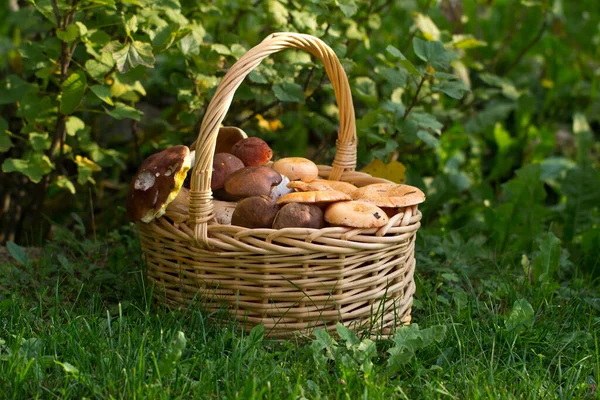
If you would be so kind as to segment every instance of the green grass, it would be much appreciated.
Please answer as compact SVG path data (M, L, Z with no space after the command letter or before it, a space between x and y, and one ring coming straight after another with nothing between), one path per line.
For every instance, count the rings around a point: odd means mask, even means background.
M531 286L520 272L502 270L489 258L483 257L434 263L424 256L417 266L418 289L412 319L419 327L403 328L404 334L395 341L358 341L345 331L338 345L324 334L310 342L264 340L259 329L248 335L218 315L209 316L193 309L171 312L152 305L151 289L145 285L138 244L130 232L114 233L96 243L60 229L54 242L47 245L44 258L21 265L0 266L0 396L8 398L243 398L306 399L475 398L599 398L596 385L600 380L600 295L597 283L577 274L545 286ZM172 342L182 331L186 341ZM463 262L477 271L460 269ZM437 337L428 337L435 330Z

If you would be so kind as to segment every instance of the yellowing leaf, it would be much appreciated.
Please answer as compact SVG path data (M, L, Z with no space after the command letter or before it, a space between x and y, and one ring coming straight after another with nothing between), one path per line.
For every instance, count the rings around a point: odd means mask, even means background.
M554 81L553 81L549 79L545 78L546 79L542 79L541 84L544 88L551 89L554 87Z
M258 119L258 124L260 128L271 132L274 132L284 127L280 120L276 119L272 120L263 119L265 118L261 115L259 113L256 117L257 121Z
M436 41L440 40L440 32L438 28L429 16L418 13L413 13L413 18L414 22L417 27L423 34L426 39L430 41Z
M406 181L406 168L401 162L397 161L393 161L385 165L382 160L378 159L374 159L371 163L364 167L361 171L369 174L375 177L387 179L393 182L401 184Z
M85 157L78 155L74 158L78 168L78 177L77 182L82 185L89 181L93 184L96 184L92 176L93 172L101 171L101 167L93 161Z

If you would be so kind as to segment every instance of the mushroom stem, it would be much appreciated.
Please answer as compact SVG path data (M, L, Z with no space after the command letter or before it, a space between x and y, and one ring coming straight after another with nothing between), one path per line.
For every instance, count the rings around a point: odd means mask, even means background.
M183 186L173 201L169 203L166 209L165 216L174 222L181 223L187 221L189 217L189 190Z

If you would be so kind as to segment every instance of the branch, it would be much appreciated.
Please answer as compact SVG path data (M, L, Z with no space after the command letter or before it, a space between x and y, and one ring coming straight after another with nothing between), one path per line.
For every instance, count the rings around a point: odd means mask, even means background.
M262 108L254 112L249 116L245 118L239 123L240 125L241 126L248 122L258 115L266 112L280 104L279 100L276 100L266 105Z
M423 75L418 85L415 93L410 105L406 109L404 113L403 118L405 120L410 112L417 102L418 96L425 80L426 80L426 76L424 75Z
M536 35L528 45L522 49L515 59L504 72L504 75L508 74L516 65L518 65L524 56L541 38L548 24L548 21L546 17L546 13L544 13L543 22L541 26Z
M61 23L59 10L57 5L56 0L52 0L51 2L54 14L57 21L57 24L60 29L61 27Z
M495 70L496 65L500 57L504 52L508 45L512 40L518 31L519 31L527 13L526 9L521 9L521 12L514 28L510 29L508 33L503 40L500 47L496 53L490 64L490 69Z

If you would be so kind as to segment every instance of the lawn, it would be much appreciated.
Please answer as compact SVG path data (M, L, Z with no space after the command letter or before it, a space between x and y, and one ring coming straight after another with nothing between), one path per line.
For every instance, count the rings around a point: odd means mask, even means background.
M318 331L312 338L281 341L268 340L260 326L247 335L221 314L209 315L197 309L170 311L152 301L152 288L146 284L139 245L132 231L127 228L96 240L60 228L39 258L31 259L13 247L14 262L2 264L0 276L0 385L6 398L305 398L309 399L472 398L597 398L600 375L600 294L597 283L575 273L567 279L546 285L531 284L525 274L500 268L495 260L500 256L484 249L475 251L472 244L445 248L447 253L433 262L441 238L425 230L420 236L416 277L418 285L411 326L402 328L392 340L374 340L341 328L338 339Z

